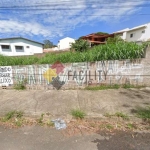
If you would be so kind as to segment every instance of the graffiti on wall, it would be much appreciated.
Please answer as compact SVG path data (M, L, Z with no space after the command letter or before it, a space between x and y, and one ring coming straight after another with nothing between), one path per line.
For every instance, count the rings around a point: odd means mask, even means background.
M9 86L9 85L13 84L12 73L12 67L10 66L3 66L5 67L0 67L0 86Z
M122 84L125 82L142 82L143 80L143 65L140 63L132 63L128 60L120 63L119 61L101 61L93 63L82 64L78 64L78 67L76 68L72 67L68 75L70 80L70 73L72 77L71 81L72 80L74 80L79 84L88 83L92 84L93 83L101 83L106 82L112 84L110 83L115 83Z
M78 86L80 86L92 84L109 83L109 84L113 83L122 84L126 82L138 83L143 81L143 65L139 62L132 62L129 60L125 60L127 61L100 61L91 63L89 62L77 63L67 64L63 64L59 62L57 62L53 64L39 65L17 66L13 66L11 70L12 70L12 73L14 82L20 81L26 79L27 79L29 85L42 85L53 86L58 89L65 85L71 84L75 84ZM10 83L13 84L13 82Z

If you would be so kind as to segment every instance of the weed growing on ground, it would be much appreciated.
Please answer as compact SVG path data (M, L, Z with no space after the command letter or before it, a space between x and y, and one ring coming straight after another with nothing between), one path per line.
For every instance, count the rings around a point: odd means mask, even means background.
M86 90L101 90L114 89L119 89L121 87L119 85L115 84L113 85L107 85L93 86L89 86L84 89Z
M40 117L37 121L39 124L42 124L43 122L44 113L42 113Z
M112 115L108 113L107 113L103 116L110 118L113 116L114 115Z
M7 113L6 114L1 120L3 122L11 122L15 124L17 126L21 126L23 121L22 119L23 113L22 111L11 111Z
M21 111L16 111L15 114L17 118L21 118L23 116L23 112Z
M25 90L26 89L27 79L25 79L21 81L16 82L18 83L14 85L14 89L19 90Z
M136 129L136 126L134 124L130 123L128 123L127 126L128 129Z
M149 106L145 108L138 107L140 108L137 108L136 112L136 116L145 120L150 120L150 106Z
M85 87L85 90L101 90L114 89L125 88L123 89L136 88L141 88L146 86L142 85L144 86L140 85L136 85L128 84L123 84L121 85L117 84L107 85L105 84L103 85L104 84L97 86L89 86Z
M101 129L106 129L110 130L114 129L113 125L109 124L105 123L107 124L102 124L98 127Z
M3 119L4 122L9 120L14 117L15 113L15 111L11 111L7 113L6 114Z
M106 124L105 128L111 130L114 128L111 124Z
M71 114L74 118L79 119L83 119L84 118L86 114L82 111L78 109L73 109L71 112Z
M129 120L129 116L125 114L124 114L121 112L116 112L115 115L116 116L121 118L125 120Z
M50 120L49 119L46 123L46 125L51 127L54 126L54 122L53 122Z
M19 127L22 126L23 122L23 120L21 119L17 120L16 119L15 125Z

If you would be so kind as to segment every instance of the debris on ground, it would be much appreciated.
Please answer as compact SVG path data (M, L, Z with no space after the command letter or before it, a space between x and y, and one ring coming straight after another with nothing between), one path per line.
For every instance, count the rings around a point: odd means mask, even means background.
M66 129L67 126L66 125L65 121L61 119L55 119L57 120L52 120L52 121L54 124L56 129L58 130L62 129Z

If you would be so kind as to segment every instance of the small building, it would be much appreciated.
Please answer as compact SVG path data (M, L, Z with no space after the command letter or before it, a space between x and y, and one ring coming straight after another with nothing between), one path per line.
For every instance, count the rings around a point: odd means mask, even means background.
M91 46L102 44L105 44L107 39L107 38L112 37L114 37L114 34L101 34L94 33L84 36L83 35L80 39L86 40L91 43Z
M148 41L149 38L150 40L150 23L146 24L129 29L129 28L119 31L115 32L114 33L114 34L119 36L126 41L131 42L139 42Z
M31 55L43 53L43 43L38 42L24 38L20 37L16 37L12 38L6 38L0 39L0 55L11 56L16 56Z
M71 48L71 44L74 43L75 43L75 39L68 37L65 38L60 40L59 41L57 46L58 48L58 50L62 50Z

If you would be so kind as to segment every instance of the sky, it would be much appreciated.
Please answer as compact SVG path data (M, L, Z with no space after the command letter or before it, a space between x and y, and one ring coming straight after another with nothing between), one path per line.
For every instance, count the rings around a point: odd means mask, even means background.
M103 32L112 33L116 31L121 30L125 28L131 28L143 24L150 23L150 0L0 0L0 38L20 37L28 38L35 41L42 42L45 40L49 40L56 44L57 44L59 40L66 37L70 37L76 39L82 36L92 33L99 32Z

